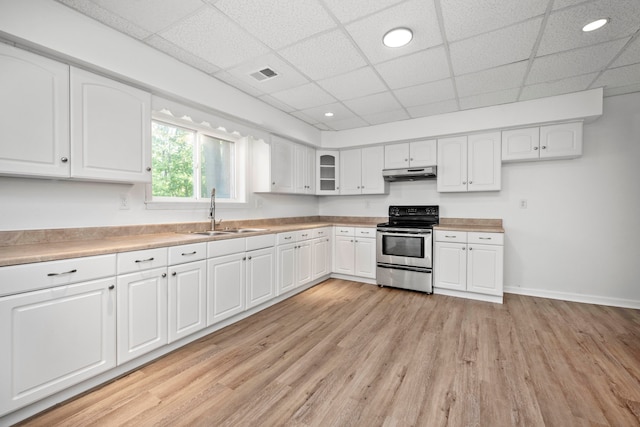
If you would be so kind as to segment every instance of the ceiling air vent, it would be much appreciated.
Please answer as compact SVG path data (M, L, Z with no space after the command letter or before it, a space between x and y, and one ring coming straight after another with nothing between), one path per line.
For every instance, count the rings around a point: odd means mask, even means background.
M268 67L267 67L252 73L249 75L254 78L254 79L258 81L262 81L276 77L278 75L275 71Z

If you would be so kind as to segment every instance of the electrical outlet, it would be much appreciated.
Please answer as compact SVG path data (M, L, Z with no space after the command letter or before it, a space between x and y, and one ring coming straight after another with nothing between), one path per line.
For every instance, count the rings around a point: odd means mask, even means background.
M123 193L119 195L119 209L122 210L128 210L129 208L129 198L128 194Z
M525 199L521 199L519 205L521 209L526 209L527 207L527 200Z

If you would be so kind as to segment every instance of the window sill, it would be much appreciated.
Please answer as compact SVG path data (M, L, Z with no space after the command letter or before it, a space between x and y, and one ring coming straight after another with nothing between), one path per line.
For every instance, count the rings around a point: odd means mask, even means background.
M196 210L194 209L208 210L210 206L210 201L187 201L183 202L173 201L145 201L146 209L149 210ZM216 203L216 209L221 209L246 208L249 202L229 201L217 200Z

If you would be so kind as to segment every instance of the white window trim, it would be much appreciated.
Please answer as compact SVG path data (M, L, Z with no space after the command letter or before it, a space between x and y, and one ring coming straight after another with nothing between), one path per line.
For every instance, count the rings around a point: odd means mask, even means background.
M216 199L216 207L223 209L244 208L249 204L248 185L249 178L247 172L248 161L249 137L244 137L235 133L230 133L202 124L195 123L187 117L178 119L166 114L160 114L153 112L152 121L162 122L198 132L213 137L233 142L235 146L236 172L236 199ZM188 200L180 200L173 198L152 197L152 183L147 183L145 187L145 204L147 210L188 210L199 209L208 210L210 205L210 199Z

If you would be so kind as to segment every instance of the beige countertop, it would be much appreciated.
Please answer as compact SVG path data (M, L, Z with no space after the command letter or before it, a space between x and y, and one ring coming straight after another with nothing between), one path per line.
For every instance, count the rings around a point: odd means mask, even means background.
M504 230L501 219L486 219L464 218L441 218L438 225L434 226L434 230L464 231L473 232L485 232L504 233Z

